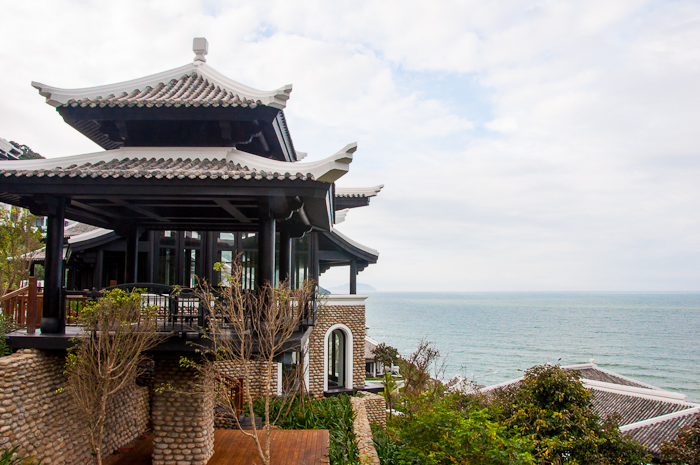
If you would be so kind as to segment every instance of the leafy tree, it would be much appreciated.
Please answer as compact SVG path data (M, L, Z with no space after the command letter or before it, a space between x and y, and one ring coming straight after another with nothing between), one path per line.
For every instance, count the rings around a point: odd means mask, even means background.
M41 235L35 227L35 217L26 210L15 207L8 208L0 208L0 295L4 295L8 290L18 287L21 281L28 279L31 263L29 253L39 248Z
M563 370L560 366L543 365L530 368L517 388L498 393L492 407L498 414L503 425L516 431L531 442L538 464L635 464L646 463L648 457L643 448L631 439L621 435L615 418L607 418L604 422L594 411L590 393L579 380L576 372Z
M27 146L13 141L9 141L13 146L22 152L18 159L43 159L43 156L35 152Z
M375 356L377 361L381 363L385 367L391 367L399 358L399 353L397 349L384 343L381 343L374 348L372 352Z
M134 381L139 372L138 364L145 359L144 352L158 344L161 339L156 326L157 312L152 308L143 308L140 292L127 293L119 288L106 292L98 302L84 307L79 313L78 322L82 327L83 333L74 339L75 345L66 358L65 374L67 375L67 392L76 404L78 411L84 422L91 449L98 465L102 463L102 446L107 406L111 398Z
M700 415L694 424L686 427L680 430L676 439L672 441L664 443L661 447L661 451L664 458L668 463L675 465L700 465Z

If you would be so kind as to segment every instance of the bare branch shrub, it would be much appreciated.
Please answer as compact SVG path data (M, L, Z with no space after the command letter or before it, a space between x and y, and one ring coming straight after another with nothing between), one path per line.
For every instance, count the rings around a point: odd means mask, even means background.
M286 282L277 287L266 285L252 293L243 289L242 268L239 263L233 265L220 289L216 290L205 283L201 286L200 301L208 307L209 316L210 348L205 350L215 362L230 361L240 368L244 379L244 398L248 415L252 421L252 432L241 430L254 440L260 460L266 465L270 464L270 442L271 428L283 412L288 411L288 407L280 408L276 417L271 419L270 406L272 398L276 395L272 385L273 369L276 365L276 357L290 348L288 342L304 318L307 306L313 299L313 285L307 282L301 289L289 289ZM264 400L263 439L259 434L254 419L254 399L251 390L251 381L262 366L264 385L259 395ZM225 389L220 402L238 422L238 415L229 398L227 402ZM283 397L283 402L291 402L292 396ZM304 386L296 386L300 391Z
M70 350L66 360L65 373L67 377L67 385L66 390L75 403L86 430L92 452L98 465L102 463L102 446L107 406L111 399L121 390L133 383L139 372L139 363L145 359L144 352L152 348L161 341L161 337L157 331L156 312L154 308L143 308L141 294L135 291L131 293L116 289L104 293L103 297L97 302L84 307L79 313L78 320L84 332L75 338L75 346Z

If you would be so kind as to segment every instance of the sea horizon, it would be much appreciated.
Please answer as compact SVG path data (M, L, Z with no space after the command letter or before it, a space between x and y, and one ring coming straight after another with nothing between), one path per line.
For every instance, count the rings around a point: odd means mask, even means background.
M404 355L410 354L422 339L430 341L447 358L443 378L448 379L457 373L482 385L491 385L520 377L526 368L543 363L558 363L565 365L588 363L593 359L598 366L658 387L688 395L688 402L700 402L700 348L700 291L531 291L381 292L368 292L366 317L369 337L395 347Z

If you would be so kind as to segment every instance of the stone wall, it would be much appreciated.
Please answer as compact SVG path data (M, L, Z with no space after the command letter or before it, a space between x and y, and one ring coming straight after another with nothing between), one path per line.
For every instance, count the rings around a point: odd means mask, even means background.
M365 328L365 305L333 305L332 298L329 302L319 307L317 322L309 337L309 392L316 397L323 396L325 374L324 369L324 341L326 333L334 324L343 324L349 328L352 333L353 341L353 388L363 388L365 384L365 362L364 358Z
M386 409L386 401L383 396L367 392L361 392L357 393L363 398L368 419L370 423L376 423L386 427L386 418L387 414Z
M361 397L352 397L350 398L355 416L353 423L353 431L356 436L356 441L358 446L361 463L369 465L380 465L379 457L374 446L372 433L365 406L365 399Z
M213 454L214 436L214 386L213 371L199 371L194 368L182 367L177 360L157 360L155 370L155 383L157 389L153 397L152 418L154 437L153 465L205 465Z
M266 372L265 368L266 362L262 361L252 361L249 371L251 376L250 380L243 381L248 382L251 395L255 397L264 392L266 381ZM216 368L225 374L236 379L245 378L242 366L230 361L216 362ZM277 363L273 363L272 369L271 390L273 394L277 394L278 372L278 368Z
M67 384L63 373L65 360L64 356L36 350L24 350L0 359L0 450L18 446L18 453L40 457L45 456L44 464L58 465L67 464L92 464L89 443L76 409L68 394L58 391ZM148 388L132 385L124 389L108 407L106 430L103 446L104 456L108 455L146 430L148 426L149 401Z

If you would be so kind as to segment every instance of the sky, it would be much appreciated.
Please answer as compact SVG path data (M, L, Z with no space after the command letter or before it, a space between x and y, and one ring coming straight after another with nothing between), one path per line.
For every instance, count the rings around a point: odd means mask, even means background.
M483 0L427 1L150 1L30 0L0 5L3 45L0 49L0 137L24 143L48 158L97 151L101 149L66 124L29 83L33 80L56 87L75 88L108 84L169 70L193 61L192 38L205 36L209 42L208 64L238 82L263 90L294 84L285 112L295 148L309 153L308 161L326 158L353 141L359 144L349 173L336 183L342 187L386 185L369 207L351 210L339 231L380 252L378 263L362 271L357 280L384 291L700 291L700 1L487 1ZM320 283L328 288L349 282L347 268L324 273Z

